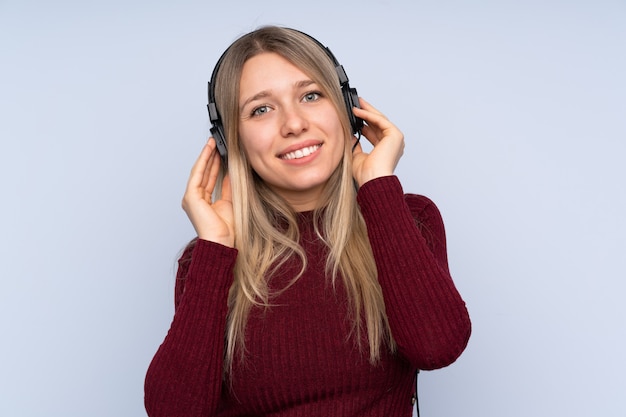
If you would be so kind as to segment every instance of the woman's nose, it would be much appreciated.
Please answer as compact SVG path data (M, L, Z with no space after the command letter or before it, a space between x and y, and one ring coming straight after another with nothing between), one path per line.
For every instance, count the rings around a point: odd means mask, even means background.
M286 137L289 136L296 136L308 129L308 121L303 111L296 106L285 108L283 110L283 117L281 129L281 134Z

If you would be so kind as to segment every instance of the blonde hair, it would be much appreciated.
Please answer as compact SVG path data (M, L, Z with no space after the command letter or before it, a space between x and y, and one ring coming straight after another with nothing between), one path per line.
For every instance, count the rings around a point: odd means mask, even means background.
M301 271L291 282L295 282L306 269L307 261L303 248L298 244L299 235L297 215L286 201L270 189L252 169L239 140L238 126L239 114L239 83L244 63L250 58L261 53L270 52L278 54L299 68L316 82L331 101L340 117L346 139L342 160L325 187L320 207L314 211L313 220L316 233L327 247L326 273L334 282L339 275L344 281L350 306L353 334L360 347L363 328L367 331L370 362L376 363L384 346L393 350L395 345L390 332L382 293L377 277L377 270L368 238L366 226L356 202L356 189L352 176L352 139L348 116L334 66L326 51L312 37L292 29L268 26L244 35L231 45L224 55L216 76L215 89L216 104L222 119L228 148L228 171L231 179L235 228L235 246L239 252L235 266L234 279L229 295L226 333L225 370L229 374L236 355L245 356L244 336L248 315L253 305L270 307L272 297L266 279L294 255L301 260Z

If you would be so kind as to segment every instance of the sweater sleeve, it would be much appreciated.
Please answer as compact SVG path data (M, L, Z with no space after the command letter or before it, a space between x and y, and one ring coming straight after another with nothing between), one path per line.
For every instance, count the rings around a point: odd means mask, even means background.
M367 226L368 234L377 266L379 281L382 289L391 330L398 347L398 353L406 358L415 368L427 370L444 367L455 361L465 349L471 333L470 318L464 302L454 285L448 269L444 227L439 211L433 203L425 197L414 195L404 195L399 181L394 175L366 182L359 190L358 201Z
M145 382L145 406L149 417L207 417L215 414L221 392L223 369L224 340L228 292L233 280L233 269L237 253L235 249L226 247L212 242L198 240L187 248L180 259L176 278L175 301L176 308L171 326L163 342L157 351L147 371Z

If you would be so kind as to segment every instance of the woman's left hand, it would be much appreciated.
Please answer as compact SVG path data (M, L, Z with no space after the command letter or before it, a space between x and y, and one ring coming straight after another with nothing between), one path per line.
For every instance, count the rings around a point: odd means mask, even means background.
M379 111L362 98L360 98L360 102L361 108L353 108L354 114L365 121L362 133L375 148L369 154L364 152L358 143L353 152L353 177L360 186L373 179L385 176L392 175L403 153L404 147L404 134L394 125Z

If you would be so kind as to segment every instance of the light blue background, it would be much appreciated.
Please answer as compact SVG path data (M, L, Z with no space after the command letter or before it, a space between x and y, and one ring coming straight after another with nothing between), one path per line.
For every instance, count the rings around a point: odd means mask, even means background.
M465 354L450 368L421 374L420 394L423 416L626 416L626 348L625 257L626 169L626 5L625 1L487 1L222 1L68 1L0 0L0 396L0 416L143 417L143 380L147 366L169 326L173 311L173 276L178 252L194 233L179 205L190 168L207 137L206 82L219 55L234 38L262 24L280 24L303 29L331 47L361 95L387 114L406 134L406 151L397 172L407 191L425 194L438 203L447 225L451 270L471 312L475 331Z

